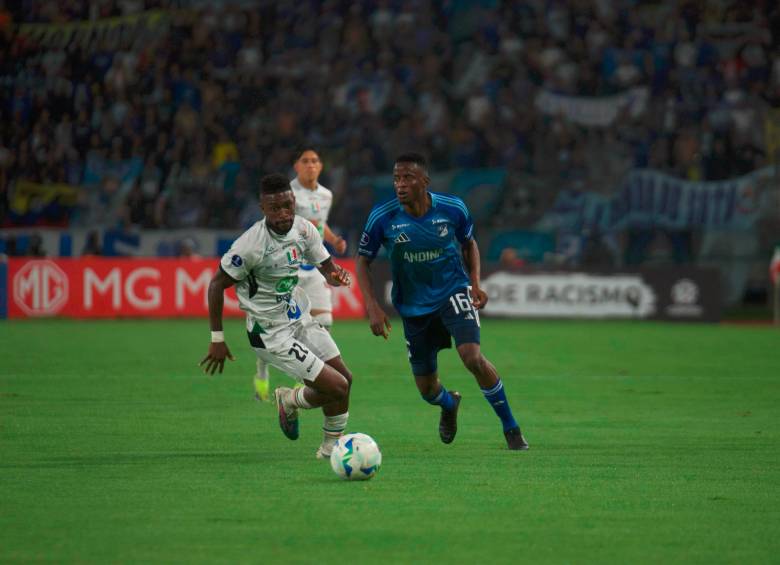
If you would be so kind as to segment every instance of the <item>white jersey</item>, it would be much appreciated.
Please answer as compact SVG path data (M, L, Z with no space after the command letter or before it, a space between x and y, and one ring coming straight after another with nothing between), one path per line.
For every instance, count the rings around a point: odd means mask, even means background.
M234 241L230 249L223 256L220 263L221 269L236 282L236 291L241 309L259 323L262 328L292 324L302 316L301 296L306 301L304 292L295 292L298 283L299 267L304 260L312 264L320 264L330 256L313 224L297 215L289 232L284 235L278 235L267 228L265 219L257 222Z
M296 201L296 214L301 216L306 219L316 223L320 235L324 237L324 226L327 220L332 204L333 196L331 191L318 183L316 189L311 190L303 186L297 177L290 182Z

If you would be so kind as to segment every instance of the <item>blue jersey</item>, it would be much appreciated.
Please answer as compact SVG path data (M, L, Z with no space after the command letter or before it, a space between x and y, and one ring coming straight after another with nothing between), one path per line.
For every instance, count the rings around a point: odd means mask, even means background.
M455 291L468 286L469 281L462 262L460 246L471 240L473 235L473 222L466 206L460 198L440 193L429 192L432 205L425 215L419 218L409 215L396 199L375 206L370 213L361 237L359 254L370 259L375 259L381 245L385 247L391 263L393 284L392 295L393 305L403 317L419 316L436 311Z

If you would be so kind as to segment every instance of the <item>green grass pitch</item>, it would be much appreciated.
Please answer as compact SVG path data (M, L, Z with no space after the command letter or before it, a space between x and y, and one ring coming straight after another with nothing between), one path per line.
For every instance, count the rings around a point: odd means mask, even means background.
M37 321L0 323L0 562L123 563L501 563L744 563L777 562L780 550L780 332L769 328L641 323L521 322L485 320L482 349L503 376L511 403L532 447L527 453L506 451L499 422L452 350L439 355L444 384L463 393L458 437L451 446L438 442L438 411L421 401L410 379L400 321L388 342L372 337L365 322L337 322L334 334L355 377L349 430L370 433L383 449L384 463L376 479L363 483L341 482L314 453L320 439L321 413L303 413L300 440L290 443L278 428L274 406L252 401L253 356L239 320L226 323L228 342L237 358L221 377L205 377L197 367L209 345L206 321Z

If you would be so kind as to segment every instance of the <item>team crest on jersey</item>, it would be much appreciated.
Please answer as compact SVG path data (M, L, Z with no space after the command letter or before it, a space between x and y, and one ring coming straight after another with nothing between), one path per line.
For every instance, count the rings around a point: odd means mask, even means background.
M438 229L439 235L441 237L446 237L448 233L448 229L447 224L441 224Z
M297 248L293 247L288 250L286 254L288 263L290 265L300 264L300 256L298 252Z

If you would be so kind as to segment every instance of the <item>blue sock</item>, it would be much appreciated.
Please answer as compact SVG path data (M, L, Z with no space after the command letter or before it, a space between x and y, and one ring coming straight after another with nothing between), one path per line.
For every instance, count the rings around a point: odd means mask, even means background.
M503 430L506 431L519 426L514 418L505 393L502 381L499 379L496 385L488 389L481 389L485 398L493 408L496 414L501 420L503 426Z
M444 409L448 411L454 409L454 402L453 398L443 385L438 393L429 397L423 395L423 399L429 403L433 405L439 405Z

